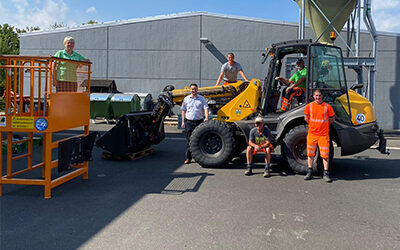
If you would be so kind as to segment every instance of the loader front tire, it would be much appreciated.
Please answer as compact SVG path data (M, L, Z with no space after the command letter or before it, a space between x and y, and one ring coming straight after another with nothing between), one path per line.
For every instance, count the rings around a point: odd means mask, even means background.
M285 136L283 140L281 153L283 158L294 172L300 174L306 174L308 169L307 156L307 141L308 125L300 125L290 130ZM317 149L314 160L313 165L313 173L321 173L323 170L323 164L321 156L320 158L319 150ZM330 146L329 165L331 169L334 154L334 150L332 142L330 142Z
M191 136L190 141L190 149L192 156L198 164L199 164L203 167L222 167L227 165L229 161L231 161L234 155L235 151L235 137L229 125L223 122L216 120L213 120L203 123L196 127Z

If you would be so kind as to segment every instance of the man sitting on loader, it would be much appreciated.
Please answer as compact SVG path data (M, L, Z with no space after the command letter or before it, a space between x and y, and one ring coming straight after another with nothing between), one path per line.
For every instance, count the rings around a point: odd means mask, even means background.
M306 78L307 72L303 59L299 58L296 62L296 66L298 70L292 75L290 79L288 79L281 77L278 76L274 79L282 82L287 86L283 91L282 99L281 104L281 108L280 112L284 112L288 110L291 103L292 103L293 97L301 97L305 93L306 83Z

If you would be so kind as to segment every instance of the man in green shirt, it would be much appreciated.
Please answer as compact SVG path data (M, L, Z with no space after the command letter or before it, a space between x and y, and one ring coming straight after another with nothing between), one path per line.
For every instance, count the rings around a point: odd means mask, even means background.
M56 88L56 92L77 92L77 76L76 71L79 65L79 64L70 62L60 61L56 61L53 69L56 73L56 79L54 79L53 84ZM84 61L89 62L89 59L87 59L78 53L73 50L75 43L74 39L70 36L64 37L64 43L65 49L59 51L53 56L64 59L68 59L78 61Z
M281 112L284 112L288 110L291 103L292 103L293 97L298 97L302 96L305 92L306 84L306 79L307 71L304 65L304 61L301 58L296 61L296 66L298 70L294 73L290 79L288 79L281 77L276 77L275 80L278 80L282 82L286 85L289 86L284 89L282 98L281 107Z

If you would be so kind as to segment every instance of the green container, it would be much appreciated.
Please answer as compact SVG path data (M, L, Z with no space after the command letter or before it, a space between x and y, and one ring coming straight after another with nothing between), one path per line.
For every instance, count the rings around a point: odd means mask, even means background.
M111 109L112 114L114 119L117 119L123 115L124 115L131 112L139 111L141 110L140 99L138 95L136 94L114 94L111 99L110 103Z
M111 108L110 103L111 99L114 94L112 93L91 93L90 96L90 118L92 119L99 118L103 118L108 119L106 120L112 119L113 116L111 112Z
M22 143L18 143L13 145L12 148L12 152L15 153L20 153L28 148L28 142L24 142ZM42 141L43 141L42 137L33 137L33 147L36 147L42 145ZM7 151L7 140L3 140L2 145L2 153L6 153ZM17 139L13 138L13 141L17 141L21 139ZM25 138L22 139L26 139L26 136Z

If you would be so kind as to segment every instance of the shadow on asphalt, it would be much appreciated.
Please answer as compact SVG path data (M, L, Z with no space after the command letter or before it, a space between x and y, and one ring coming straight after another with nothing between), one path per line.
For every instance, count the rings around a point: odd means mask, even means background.
M355 156L350 159L350 158L343 159L343 158L334 159L334 168L332 172L332 177L335 179L352 181L355 180L378 179L387 179L400 178L400 169L399 160L392 159L372 158L365 156ZM368 164L365 162L368 161Z
M190 173L188 169L183 172L175 172L182 166L185 141L178 136L167 134L167 139L154 147L155 151L152 155L133 161L106 161L101 159L102 150L96 147L93 151L94 161L90 162L89 169L89 180L84 180L79 177L52 190L52 198L48 200L43 199L44 189L40 186L3 185L3 195L0 199L1 227L0 239L1 243L0 249L74 249L78 248L141 199L148 194L173 195L179 195L188 192L197 192L205 179L212 174L205 172L196 172ZM33 150L36 155L35 161L41 161L41 148ZM41 170L27 174L26 177L41 177ZM16 169L21 168L25 164L23 160L15 162ZM3 161L3 173L5 173L6 165ZM53 173L57 176L57 169ZM52 155L58 155L54 151Z

